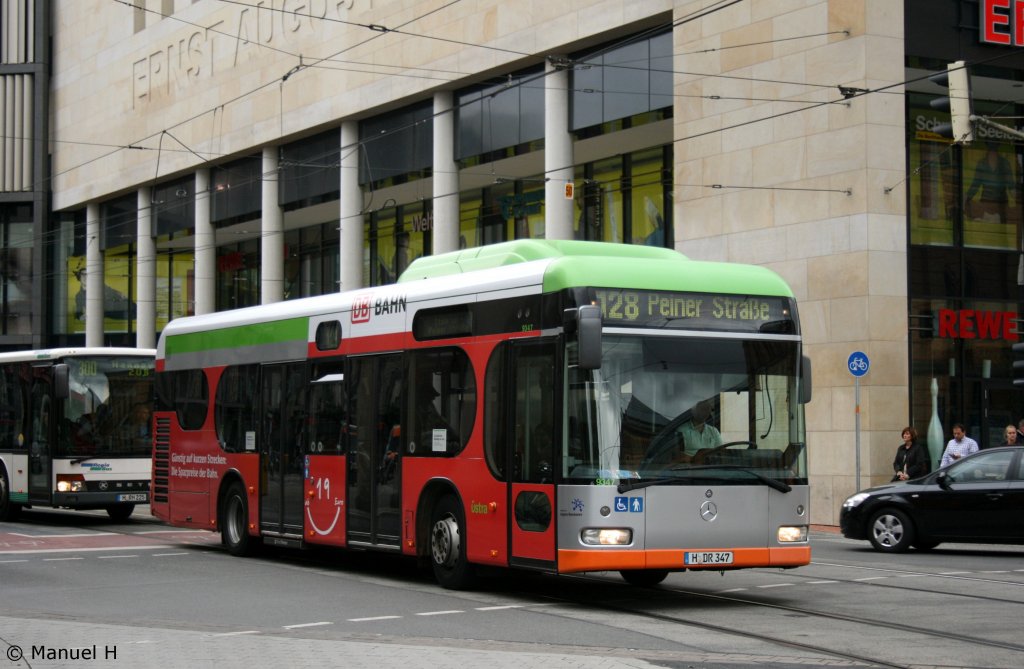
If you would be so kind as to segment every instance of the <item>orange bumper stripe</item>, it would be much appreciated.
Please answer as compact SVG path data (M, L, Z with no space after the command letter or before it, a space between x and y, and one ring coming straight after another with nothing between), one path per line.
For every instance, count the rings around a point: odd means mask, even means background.
M686 566L683 559L684 550L678 549L646 550L609 550L605 549L585 550L558 550L558 572L563 573L631 569L705 569L718 570L724 568L783 567L808 565L811 557L810 545L795 546L764 548L699 548L702 552L715 551L732 551L734 562L728 565Z

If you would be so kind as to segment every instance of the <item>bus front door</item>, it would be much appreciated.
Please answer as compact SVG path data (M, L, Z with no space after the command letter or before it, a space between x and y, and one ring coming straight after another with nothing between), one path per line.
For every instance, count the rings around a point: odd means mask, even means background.
M398 445L401 433L402 361L401 353L350 358L350 415L355 425L354 435L350 433L347 463L347 536L350 543L400 548L400 491L401 455Z
M302 536L304 507L303 490L304 479L303 458L305 440L307 376L304 363L269 364L263 367L260 425L262 436L258 441L261 445L261 465L264 475L262 479L265 483L261 490L260 513L261 530L269 535L278 535L298 538Z
M38 376L33 383L31 391L31 412L32 422L29 446L29 464L28 488L29 501L51 504L51 497L54 484L51 480L52 475L51 428L52 402L48 377Z
M512 565L554 571L556 564L555 489L554 482L556 443L560 438L560 431L556 429L560 415L560 403L556 401L561 384L556 373L556 346L549 342L518 342L512 345L508 376L512 384L508 396L512 398L511 417L512 447L508 449L511 458L510 501L511 550L510 561Z

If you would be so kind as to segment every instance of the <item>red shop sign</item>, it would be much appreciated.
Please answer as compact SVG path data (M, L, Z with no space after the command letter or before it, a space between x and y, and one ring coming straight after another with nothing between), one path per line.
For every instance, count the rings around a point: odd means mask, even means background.
M1018 313L1009 311L995 311L939 309L938 314L938 336L943 338L984 339L1018 341L1017 321Z
M1024 46L1024 0L981 0L979 4L980 12L980 41L986 43L1004 45Z

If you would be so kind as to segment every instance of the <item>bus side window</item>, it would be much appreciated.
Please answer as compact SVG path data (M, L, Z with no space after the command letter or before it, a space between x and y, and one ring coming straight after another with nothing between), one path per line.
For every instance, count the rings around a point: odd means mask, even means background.
M476 404L475 376L468 357L462 349L452 348L419 351L411 356L409 373L410 389L406 414L410 429L401 431L407 452L418 456L439 455L453 455L461 451L467 444L475 418Z

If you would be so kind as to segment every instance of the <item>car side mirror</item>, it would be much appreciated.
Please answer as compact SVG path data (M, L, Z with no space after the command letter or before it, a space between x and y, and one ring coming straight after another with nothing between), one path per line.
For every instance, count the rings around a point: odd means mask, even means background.
M944 490L951 490L951 484L948 478L947 473L943 471L944 472L939 472L936 479L936 483Z

